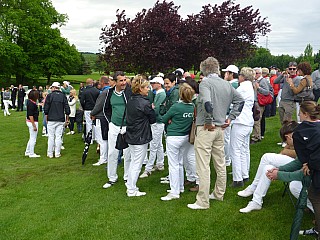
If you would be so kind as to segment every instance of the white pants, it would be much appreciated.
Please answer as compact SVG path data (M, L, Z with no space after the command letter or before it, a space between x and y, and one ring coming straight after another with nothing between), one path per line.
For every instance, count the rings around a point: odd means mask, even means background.
M34 150L36 142L38 131L38 122L34 122L36 126L37 130L37 131L34 131L32 123L27 121L26 123L28 127L29 131L29 140L27 144L26 151L25 149L25 154L34 155Z
M196 163L195 156L194 145L191 144L187 141L185 149L186 153L185 155L184 153L183 164L185 169L186 175L186 179L191 182L198 181L198 178L196 174Z
M60 122L48 121L47 125L48 135L48 144L47 155L49 156L53 156L53 153L55 153L55 156L59 156L60 154L62 142L62 135L64 127L65 122Z
M252 131L253 127L247 126L240 124L234 123L232 126L230 135L231 139L230 144L230 156L232 160L232 167L233 181L243 181L243 179L249 178L250 160L250 135Z
M100 119L96 119L95 131L95 135L97 143L100 145L100 154L99 163L103 163L107 162L108 156L108 142L107 140L103 140L102 135L101 127L101 123Z
M167 140L166 145L168 159L169 171L169 177L170 183L171 193L175 195L180 195L180 191L184 190L184 178L183 159L186 157L188 145L188 135L184 136L167 136Z
M162 123L155 123L151 125L152 135L153 139L152 140L149 144L150 144L150 148L149 159L144 171L151 172L152 169L156 158L157 158L156 165L156 166L161 167L165 166L164 165L164 154L162 141L162 137L164 129L164 124Z
M289 187L290 191L294 197L298 199L302 188L302 182L300 181L292 181L291 183L290 181ZM309 199L307 199L307 206L313 213L314 211L313 207Z
M255 177L253 182L252 183L249 187L253 190L254 190L253 198L252 200L258 204L261 205L263 204L263 198L266 194L271 182L266 175L267 170L269 170L273 168L282 166L294 160L294 158L288 157L290 156L280 154L272 153L267 153L262 156L262 157Z
M281 100L281 97L282 89L280 89L277 96L277 107L279 107L279 104Z
M299 114L300 110L300 103L298 102L296 102L296 114L297 122L301 123L300 122L300 118Z
M118 179L117 171L118 161L119 150L115 149L117 137L120 131L120 127L115 125L111 122L109 123L108 140L108 158L107 171L108 177L110 182L116 182ZM130 152L129 148L127 148L123 150L124 160L124 180L128 180L128 170L130 165L131 159ZM123 126L121 132L122 130L122 133L126 132L126 128L127 127Z
M148 143L141 145L129 145L129 148L131 156L131 160L130 165L128 171L128 177L126 185L127 187L127 193L133 193L138 190L139 190L136 185L142 165L146 155Z
M224 129L224 147L225 157L226 163L231 163L230 152L230 138L231 128L231 124L230 126Z
M4 116L9 115L10 115L9 108L10 102L12 101L8 100L3 100L4 106Z
M86 124L86 132L85 137L86 137L88 133L92 128L92 121L90 116L91 110L85 110L84 113ZM93 141L94 140L95 140L94 134L94 130L92 133L92 143Z

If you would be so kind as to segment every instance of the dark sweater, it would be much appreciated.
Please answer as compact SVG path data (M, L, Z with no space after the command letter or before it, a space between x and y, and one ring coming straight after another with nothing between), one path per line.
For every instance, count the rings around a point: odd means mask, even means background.
M48 121L64 122L65 120L65 115L69 115L70 113L70 108L66 97L61 91L57 90L55 90L47 96L44 107L44 112L48 117Z
M27 100L27 120L30 120L30 116L33 116L34 121L37 122L38 122L39 111L36 103L30 100Z

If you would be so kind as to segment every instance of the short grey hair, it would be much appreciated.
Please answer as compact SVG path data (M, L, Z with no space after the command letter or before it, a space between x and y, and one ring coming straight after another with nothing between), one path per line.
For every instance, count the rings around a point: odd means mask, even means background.
M216 74L220 75L219 63L217 59L213 57L208 57L208 58L201 62L200 65L200 70L206 78L209 74L217 73Z
M255 72L262 73L262 68L260 67L256 67L253 69Z
M276 70L272 69L270 72L270 75L276 75L277 74Z
M254 81L256 73L257 72L253 69L249 67L243 67L241 70L239 75L242 75L243 76L245 80L253 82L251 81Z

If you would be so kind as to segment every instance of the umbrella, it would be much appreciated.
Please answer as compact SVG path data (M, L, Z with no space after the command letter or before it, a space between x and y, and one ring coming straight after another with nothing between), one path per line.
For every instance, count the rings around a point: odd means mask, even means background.
M307 199L308 195L307 191L310 186L311 181L311 177L309 176L304 176L302 180L302 189L299 196L296 207L296 212L293 221L291 229L290 238L290 240L294 240L298 239L299 233L300 228L302 220L304 210L306 207L307 203Z
M93 125L92 127L87 134L86 138L85 139L85 146L82 156L82 165L84 165L86 158L88 154L89 149L92 139L92 133Z

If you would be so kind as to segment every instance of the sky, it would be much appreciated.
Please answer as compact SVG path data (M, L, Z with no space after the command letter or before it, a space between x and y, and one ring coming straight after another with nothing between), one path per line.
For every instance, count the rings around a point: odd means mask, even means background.
M320 0L306 0L303 2L296 0L234 0L235 3L240 4L241 8L251 6L255 9L260 9L260 17L266 17L271 26L271 32L265 36L261 36L258 41L258 46L267 47L273 55L290 54L288 55L298 56L304 52L305 47L310 43L313 49L316 54L320 49ZM60 29L63 37L67 38L71 44L75 45L80 52L92 52L97 53L102 46L99 39L103 27L108 26L116 20L116 10L125 10L127 16L133 19L136 13L141 11L143 8L148 9L154 6L156 0L142 0L138 1L126 0L119 0L115 1L107 0L52 0L53 5L59 13L67 14L69 19L66 24ZM219 5L224 1L220 0L211 1L207 0L172 0L176 6L181 6L178 12L183 18L191 14L197 14L202 10L202 6L209 4L213 5L217 4Z

